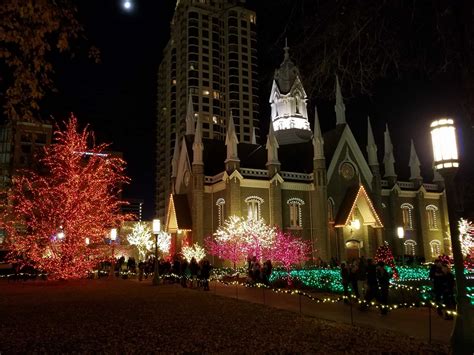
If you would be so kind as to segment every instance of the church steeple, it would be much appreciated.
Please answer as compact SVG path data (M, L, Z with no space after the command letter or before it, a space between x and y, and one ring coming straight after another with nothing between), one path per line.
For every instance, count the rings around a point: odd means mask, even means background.
M368 162L369 166L377 166L379 165L377 157L377 146L375 143L375 141L369 117L367 117L368 124L367 129L368 134L367 135L367 147L366 147L368 155Z
M395 168L394 165L395 161L393 153L393 147L390 136L388 125L386 125L386 129L384 133L384 146L385 150L384 159L385 173L384 177L389 179L389 183L393 185L396 181L397 176L395 172Z
M176 137L172 160L171 164L172 166L172 172L171 176L172 178L176 178L177 174L179 157L179 139L180 138Z
M279 145L275 136L275 135L272 123L270 123L269 132L268 136L267 137L266 147L267 153L267 165L274 164L280 164L279 160L278 159L278 151Z
M421 182L422 180L420 169L420 162L416 152L413 140L411 140L410 159L409 158L410 176L410 180L418 182Z
M339 81L337 74L336 77L336 102L335 106L336 118L336 123L337 125L342 124L346 124L345 110L345 106L344 104Z
M322 136L319 120L318 111L316 105L315 108L314 128L313 141L312 139L314 153L313 156L313 160L318 159L325 159L324 152L324 140Z
M192 99L192 95L190 93L189 95L187 108L186 117L186 135L193 135L195 132L195 116Z
M307 96L301 81L298 69L295 64L291 61L287 43L285 43L284 52L284 59L280 66L275 72L274 78L269 101L271 105L271 116L275 135L280 145L287 144L306 142L311 139L311 131L308 119L307 106Z
M255 144L257 144L256 137L256 129L254 126L252 129L251 144L257 145Z
M193 165L203 165L203 152L202 131L202 124L200 116L198 116L196 124L196 128L194 138L193 147L192 145L193 153Z
M233 170L238 169L240 164L240 160L238 156L238 140L235 129L233 117L232 114L229 118L228 126L227 129L225 142L227 154L227 158L225 162L227 170Z

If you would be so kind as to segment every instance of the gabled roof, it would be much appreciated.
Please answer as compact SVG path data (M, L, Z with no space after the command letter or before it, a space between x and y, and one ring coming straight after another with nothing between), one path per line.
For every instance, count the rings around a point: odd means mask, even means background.
M372 202L363 185L355 185L346 190L346 195L337 213L335 220L335 227L343 227L350 224L350 219L356 207L361 214L365 225L370 225L375 228L382 228L383 226L382 222L375 209Z
M178 230L192 230L192 220L187 197L185 194L171 194L169 204L166 222L166 232L175 232Z

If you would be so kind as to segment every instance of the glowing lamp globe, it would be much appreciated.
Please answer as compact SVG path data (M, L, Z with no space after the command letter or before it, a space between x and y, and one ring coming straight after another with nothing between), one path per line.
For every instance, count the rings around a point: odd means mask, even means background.
M154 234L158 234L161 230L161 226L160 221L159 219L154 219L153 222L152 226L152 230Z
M361 224L359 219L354 219L356 220L351 221L351 228L358 230L361 228Z
M431 134L434 158L434 164L436 169L457 168L459 167L458 153L455 128L453 119L449 118L442 118L431 123Z
M117 230L116 228L112 228L110 234L110 239L113 241L115 241L117 237Z
M399 239L400 237L400 239L404 238L404 228L402 227L398 227L397 230L397 235Z

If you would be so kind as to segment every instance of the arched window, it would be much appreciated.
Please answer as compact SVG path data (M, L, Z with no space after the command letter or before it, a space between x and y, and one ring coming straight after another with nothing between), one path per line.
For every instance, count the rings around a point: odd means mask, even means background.
M432 205L428 205L427 207L426 205L426 210L427 216L428 226L430 230L436 230L438 229L437 220L437 213L438 209L436 206Z
M400 207L402 211L402 222L404 229L413 229L413 219L412 217L413 205L412 205L408 203L404 203Z
M261 205L264 201L263 199L257 196L250 196L245 199L245 200L248 210L248 218L254 220L260 219L261 217Z
M221 227L225 218L225 214L224 210L225 206L225 201L223 198L219 198L216 202L218 219L218 226Z
M404 254L406 255L415 256L416 252L416 247L417 243L415 241L411 240L406 240L404 243Z
M430 242L431 252L432 257L434 258L438 257L441 253L441 242L437 240L434 240Z
M331 198L329 198L327 202L328 216L328 220L330 223L334 223L334 200Z
M290 219L290 228L301 228L302 226L302 211L301 207L305 204L303 200L299 198L291 198L287 201L288 207L289 205Z

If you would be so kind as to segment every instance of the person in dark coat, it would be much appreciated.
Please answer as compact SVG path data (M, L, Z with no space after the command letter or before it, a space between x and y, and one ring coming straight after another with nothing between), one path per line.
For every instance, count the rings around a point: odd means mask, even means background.
M349 299L349 293L348 289L350 281L350 271L349 269L344 262L342 263L341 264L341 282L343 287L345 299L344 300L345 303L349 303L348 297Z
M387 314L388 310L387 308L388 302L388 296L390 280L392 276L385 268L385 262L380 261L377 266L376 271L377 279L380 289L379 300L382 306L381 309L381 314Z
M210 262L206 259L205 258L202 262L201 273L202 282L204 291L209 291L209 282L211 267Z
M376 265L374 264L372 259L368 259L367 262L367 287L365 295L365 301L367 304L377 297L378 295L378 286Z
M442 266L442 283L443 301L446 307L445 319L452 320L454 316L448 311L453 311L455 307L454 290L455 284L455 280L453 275L448 265L445 262Z
M438 314L442 316L442 309L440 306L443 296L443 277L442 264L440 260L436 260L430 269L430 275L429 273L430 278L433 283L434 300L436 304Z
M198 272L200 267L195 258L193 257L189 265L191 280L191 287L195 286L194 285L194 280L198 279L197 278Z
M358 260L354 260L350 268L350 281L352 289L356 298L360 298L360 296L358 286L359 263L359 261Z
M270 260L268 260L263 264L262 273L262 280L265 285L268 285L269 283L269 279L272 272L272 264Z

